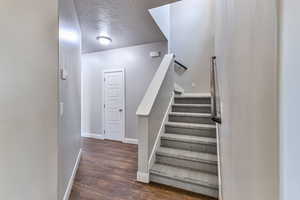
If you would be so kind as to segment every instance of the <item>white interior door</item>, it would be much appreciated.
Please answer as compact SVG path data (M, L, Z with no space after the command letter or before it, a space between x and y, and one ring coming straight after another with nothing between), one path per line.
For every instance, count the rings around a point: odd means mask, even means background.
M104 71L104 129L105 139L120 141L124 141L125 130L124 126L125 110L124 101L125 95L124 94L125 89L124 70L123 69L119 70Z

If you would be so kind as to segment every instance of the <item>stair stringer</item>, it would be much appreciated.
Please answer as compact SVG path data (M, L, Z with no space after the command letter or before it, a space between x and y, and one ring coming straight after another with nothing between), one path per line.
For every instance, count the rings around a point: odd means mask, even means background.
M217 150L218 166L218 175L219 191L219 195L218 199L221 200L223 200L223 193L222 176L222 166L221 151L220 134L220 124L217 124L216 122L216 134L217 146Z
M161 144L161 137L162 135L165 131L165 125L168 121L168 117L172 110L172 105L174 104L174 100L175 94L173 91L173 93L166 111L160 128L155 141L152 151L150 155L148 165L148 169L150 170L155 162L156 158L156 153Z

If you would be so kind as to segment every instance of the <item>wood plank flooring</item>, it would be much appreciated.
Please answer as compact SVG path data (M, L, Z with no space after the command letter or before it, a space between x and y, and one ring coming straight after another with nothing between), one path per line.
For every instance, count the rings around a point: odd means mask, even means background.
M214 199L196 194L173 188L153 183L149 184L143 184L136 181L137 163L137 145L125 144L111 141L90 139L84 138L82 141L82 159L76 177L71 195L70 200L214 200Z

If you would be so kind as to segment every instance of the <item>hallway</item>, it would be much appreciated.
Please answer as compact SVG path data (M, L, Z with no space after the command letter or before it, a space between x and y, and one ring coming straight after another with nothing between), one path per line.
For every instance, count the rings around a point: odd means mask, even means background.
M73 188L70 200L152 200L212 200L214 199L168 187L156 184L147 185L136 182L137 160L137 145L128 144L124 144L117 142L88 139L84 138L82 141L82 158Z

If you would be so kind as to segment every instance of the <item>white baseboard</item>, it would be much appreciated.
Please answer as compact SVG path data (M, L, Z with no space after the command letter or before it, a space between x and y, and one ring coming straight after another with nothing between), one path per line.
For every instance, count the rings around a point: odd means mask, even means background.
M131 144L138 144L138 139L126 138L124 139L124 143Z
M104 135L103 134L89 133L82 133L82 137L91 138L95 139L104 140Z
M80 150L77 157L75 165L73 169L71 177L70 177L66 191L64 195L63 200L69 200L73 185L75 179L76 173L78 169L81 157L82 151L82 149L80 149Z
M149 173L147 173L137 172L137 181L140 182L145 183L149 183L150 181Z
M216 127L217 143L217 149L218 165L218 171L219 177L218 175L219 185L219 198L217 199L222 200L223 200L223 196L222 175L223 175L222 172L221 154L220 143L220 126L218 123Z
M82 135L80 136L87 138L91 138L95 139L104 140L105 138L103 134L89 133L82 133ZM126 138L125 138L123 142L123 143L132 144L138 144L138 139Z
M161 143L160 144L161 139L161 135L164 133L165 129L165 124L168 120L169 113L170 113L172 109L172 104L174 103L174 99L175 95L173 92L173 94L170 101L166 111L163 119L158 133L152 150L150 156L148 163L148 169L151 169L156 159L156 152L159 147Z

